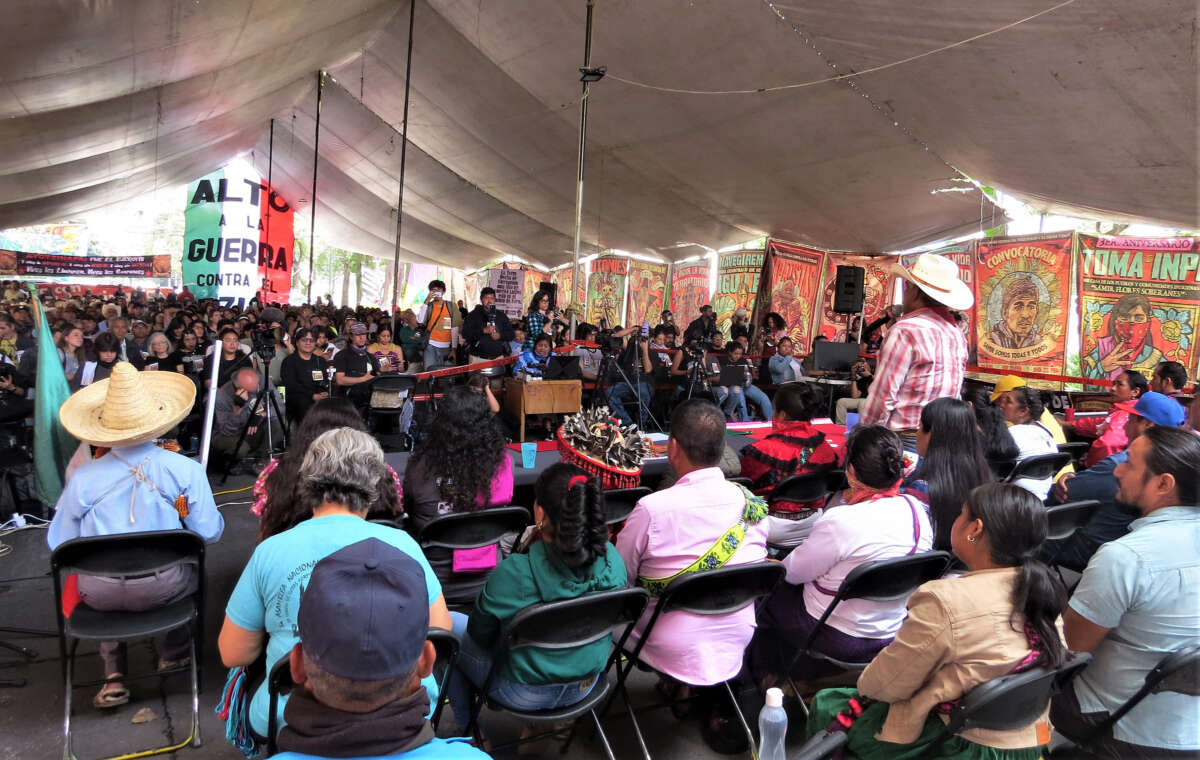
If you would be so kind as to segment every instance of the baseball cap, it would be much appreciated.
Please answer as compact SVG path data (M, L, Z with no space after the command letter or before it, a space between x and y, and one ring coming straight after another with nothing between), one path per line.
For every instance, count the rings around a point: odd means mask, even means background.
M1028 382L1024 379L1014 375L1009 375L1001 378L995 385L994 389L989 398L990 402L995 402L1006 392L1028 385Z
M350 327L349 331L351 335L363 335L368 333L368 329L367 325L361 322L353 322Z
M398 677L410 672L424 648L429 624L428 593L424 571L419 563L402 551L376 538L369 538L340 549L317 563L301 596L297 619L298 630L306 657L328 673L355 681L375 681Z
M1114 405L1117 409L1140 416L1159 426L1168 427L1178 427L1182 425L1185 419L1184 407L1174 399L1163 394L1151 391L1145 393L1135 401L1118 402Z
M713 307L709 304L705 304L700 307L700 311L702 312L711 311Z

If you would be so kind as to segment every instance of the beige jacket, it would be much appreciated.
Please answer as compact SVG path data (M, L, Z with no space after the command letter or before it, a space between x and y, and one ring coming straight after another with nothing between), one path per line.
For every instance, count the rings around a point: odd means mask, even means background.
M957 699L979 684L1008 674L1029 652L1021 614L1012 617L1011 592L1018 571L1014 567L970 572L958 578L937 580L924 584L908 600L908 616L893 642L886 647L861 674L857 686L862 695L889 703L889 712L877 740L907 745L917 739L929 714L941 702ZM968 730L960 736L974 743L1002 749L1030 748L1049 742L1049 725L1045 713L1038 722L1022 729L1008 731Z

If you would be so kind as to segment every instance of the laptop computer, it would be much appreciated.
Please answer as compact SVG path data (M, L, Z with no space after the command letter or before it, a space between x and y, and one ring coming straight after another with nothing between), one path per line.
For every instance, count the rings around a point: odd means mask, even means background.
M581 379L580 357L571 355L554 355L548 358L547 366L542 375L544 380L577 380Z

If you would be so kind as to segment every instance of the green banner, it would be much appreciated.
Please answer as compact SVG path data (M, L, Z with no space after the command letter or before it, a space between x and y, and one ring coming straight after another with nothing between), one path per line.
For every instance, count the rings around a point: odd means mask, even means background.
M231 165L210 174L190 184L185 212L184 254L182 264L183 283L197 299L215 298L224 305L244 307L264 285L260 270L260 238L263 228L260 205L264 183L257 176Z

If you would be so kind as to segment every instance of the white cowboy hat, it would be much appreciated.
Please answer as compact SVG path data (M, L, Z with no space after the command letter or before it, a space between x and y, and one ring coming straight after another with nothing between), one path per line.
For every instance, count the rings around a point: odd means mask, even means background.
M65 401L58 412L60 420L66 430L78 440L97 446L114 447L128 446L156 439L173 427L191 411L196 393L194 382L181 373L166 371L138 372L129 362L119 362L113 367L110 377L82 388Z
M918 256L914 265L909 270L897 263L892 266L891 272L914 284L933 300L954 310L959 311L970 309L974 303L974 296L970 287L960 279L958 265L952 260L940 255L925 253Z

